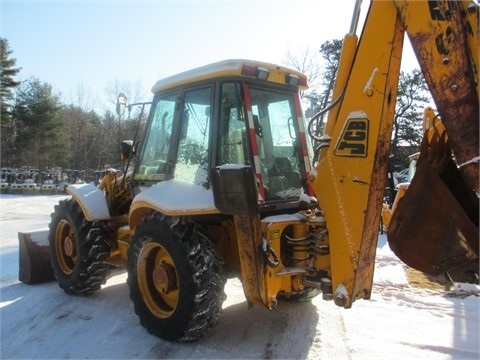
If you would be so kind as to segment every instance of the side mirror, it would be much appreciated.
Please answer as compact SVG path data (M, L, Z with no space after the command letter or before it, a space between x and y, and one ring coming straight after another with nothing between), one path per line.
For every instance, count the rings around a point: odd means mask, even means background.
M127 102L127 98L125 94L120 92L117 98L116 111L117 115L121 116L122 115L124 114Z
M133 156L133 141L131 140L125 140L120 143L120 152L121 160L125 160L129 158L132 154Z

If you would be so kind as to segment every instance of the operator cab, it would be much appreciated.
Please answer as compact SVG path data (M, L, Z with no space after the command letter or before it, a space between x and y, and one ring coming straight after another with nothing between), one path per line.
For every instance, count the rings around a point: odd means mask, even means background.
M155 94L143 143L137 159L133 184L134 194L160 181L175 180L207 189L211 188L210 172L216 167L224 165L242 165L251 167L253 172L258 192L258 203L261 209L276 210L298 207L300 194L311 194L307 181L310 168L306 136L298 91L307 88L307 78L301 73L275 65L243 60L228 60L190 71L159 81L152 90Z

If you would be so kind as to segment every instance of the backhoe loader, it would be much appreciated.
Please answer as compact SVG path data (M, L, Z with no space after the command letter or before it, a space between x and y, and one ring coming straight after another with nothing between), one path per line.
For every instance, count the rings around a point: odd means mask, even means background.
M143 140L122 142L123 171L111 170L98 187L90 184L69 185L67 191L72 196L56 205L50 225L48 246L51 265L59 286L68 294L87 294L99 289L106 279L112 257L122 257L126 264L130 297L141 323L150 333L167 340L188 341L201 338L215 325L225 297L224 286L228 276L240 278L248 305L261 305L273 310L279 298L304 301L319 294L343 308L350 308L355 300L371 297L375 257L404 38L407 33L449 137L436 134L424 140L413 181L394 213L387 233L390 246L405 263L432 275L459 270L465 263L479 260L478 235L478 109L478 5L467 1L372 1L370 6L360 39L355 35L360 5L356 4L351 29L344 39L342 53L325 130L320 134L316 115L305 125L299 93L308 87L306 75L278 65L248 60L225 60L158 81L152 89L154 95ZM122 93L117 108L120 114L127 105ZM310 138L315 139L316 149L310 149ZM22 235L20 241L29 242L29 235ZM30 266L31 274L40 271Z

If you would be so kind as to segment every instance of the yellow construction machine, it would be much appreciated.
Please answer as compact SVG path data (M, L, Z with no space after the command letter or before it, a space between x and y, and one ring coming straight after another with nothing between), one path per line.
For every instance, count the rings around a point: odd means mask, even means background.
M404 262L427 273L438 274L458 269L468 262L478 262L478 167L479 153L478 42L478 5L468 1L371 1L361 37L355 35L360 8L357 2L350 33L346 35L325 131L319 134L316 117L305 126L299 93L307 88L307 77L299 72L273 64L244 60L226 60L160 80L153 88L154 96L143 141L124 142L122 153L126 163L123 172L112 170L98 187L88 184L68 186L67 191L72 196L55 207L49 233L50 262L60 287L69 294L86 294L99 289L106 279L111 258L122 257L126 262L131 300L142 325L152 334L168 340L193 340L204 336L215 323L225 298L224 287L228 275L240 277L248 304L275 308L278 299L305 300L322 293L324 299L332 299L339 307L350 308L356 299L370 299L382 202L386 178L404 35L407 33L449 136L433 136L424 142L413 181L393 214L388 233L389 245ZM120 114L127 104L121 95L118 107ZM40 270L27 264L30 273ZM309 135L317 146L311 150Z

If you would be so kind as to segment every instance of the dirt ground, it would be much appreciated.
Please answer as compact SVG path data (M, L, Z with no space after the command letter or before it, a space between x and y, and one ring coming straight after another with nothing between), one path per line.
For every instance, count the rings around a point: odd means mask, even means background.
M407 266L405 266L405 272L410 284L413 286L421 288L425 288L433 290L443 290L447 289L451 286L451 282L443 275L438 276L434 277L423 273Z

